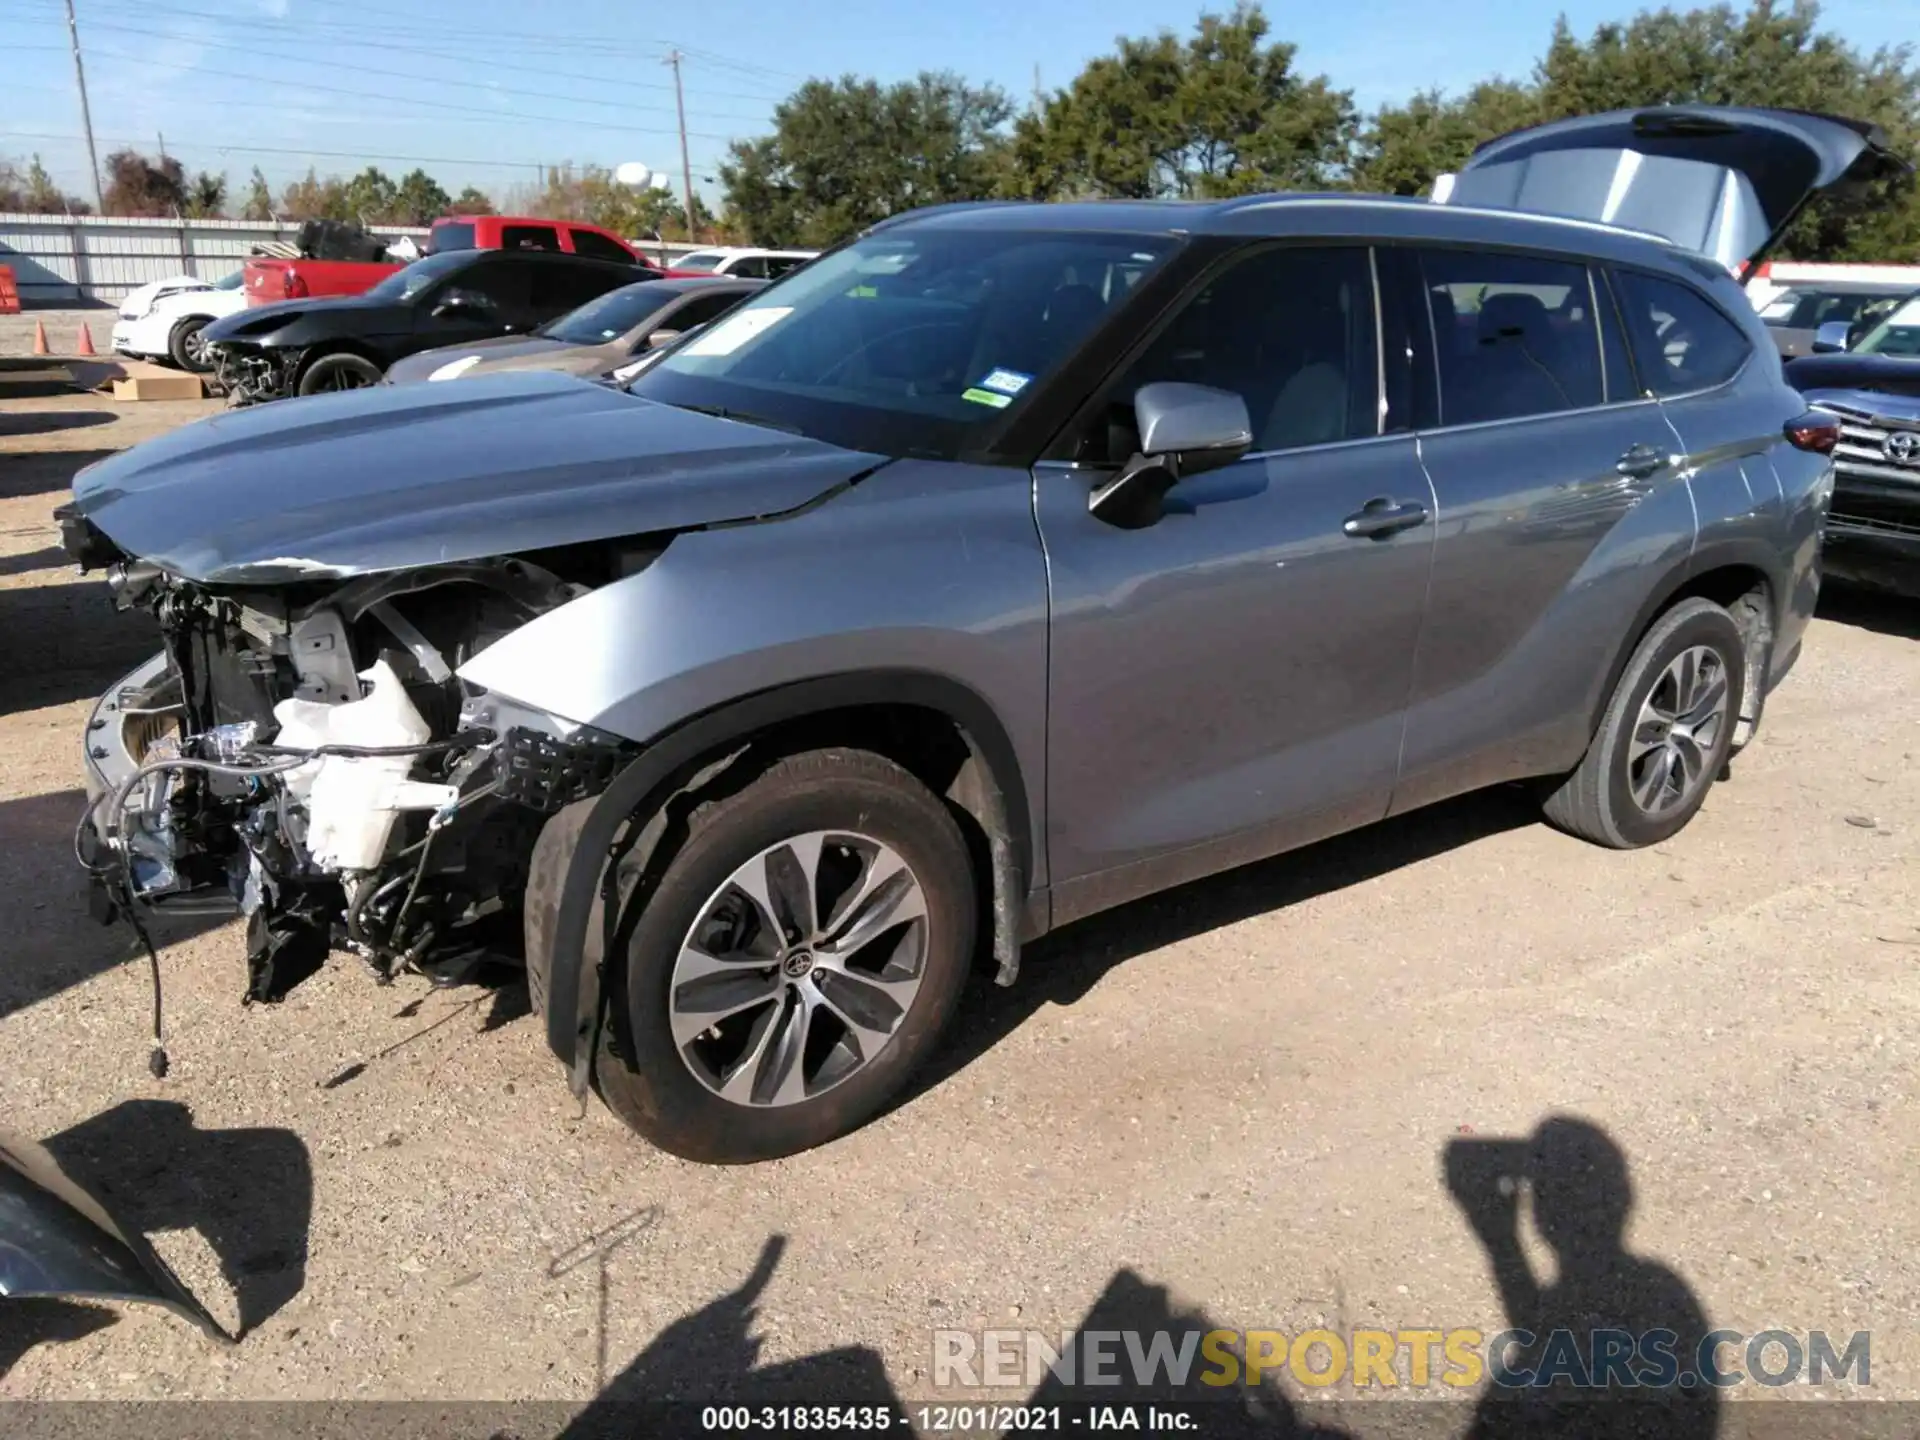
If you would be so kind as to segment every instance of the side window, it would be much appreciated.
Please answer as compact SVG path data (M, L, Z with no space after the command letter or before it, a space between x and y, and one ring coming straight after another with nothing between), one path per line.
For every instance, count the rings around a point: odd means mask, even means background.
M742 301L746 296L735 293L724 293L716 295L702 296L689 302L671 315L667 322L668 328L681 332L712 321Z
M1455 425L1519 418L1603 404L1602 354L1586 266L1573 262L1495 252L1430 249L1421 262L1433 330L1440 395L1440 424Z
M1646 394L1634 371L1622 325L1617 299L1610 287L1607 275L1591 267L1588 272L1591 290L1597 301L1602 350L1606 399L1610 402L1621 402L1641 398Z
M479 296L492 305L502 318L511 320L525 311L528 298L528 277L525 266L493 261L471 266L450 279L446 288Z
M505 250L532 249L555 251L560 249L558 233L556 227L533 225L508 225L501 228L501 248Z
M626 249L609 238L594 231L572 228L569 233L575 253L586 257L613 261L621 263L632 263L632 258Z
M740 259L729 268L727 273L739 277L761 279L768 278L768 262L764 256L747 256Z
M1656 395L1671 396L1712 387L1733 378L1752 353L1746 334L1711 302L1687 285L1626 269L1616 275L1624 317L1642 378Z
M805 257L793 256L762 257L768 279L778 279L805 263Z
M599 266L555 263L538 265L531 277L531 308L539 319L555 318L581 306L623 283L623 277L616 272Z
M1103 427L1081 442L1075 458L1094 463L1123 461L1138 445L1131 408L1134 394L1145 384L1166 381L1202 384L1239 393L1246 402L1257 453L1377 435L1380 421L1373 281L1368 249L1353 247L1273 247L1242 258L1209 282L1131 365L1112 395Z

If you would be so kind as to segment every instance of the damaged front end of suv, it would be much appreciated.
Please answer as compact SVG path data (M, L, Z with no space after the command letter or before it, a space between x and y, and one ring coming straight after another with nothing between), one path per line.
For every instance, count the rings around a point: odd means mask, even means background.
M490 962L524 963L523 901L537 838L555 811L600 792L640 746L612 731L528 705L462 675L471 660L533 621L645 571L685 529L771 518L873 468L874 458L648 402L565 376L538 375L339 397L226 413L87 467L59 515L65 547L84 572L103 572L118 609L152 614L163 648L97 701L84 737L88 800L75 840L103 921L174 912L237 912L247 917L248 1001L278 1001L337 950L360 955L383 981L408 971L453 984ZM564 464L551 458L551 434L583 436Z
M457 667L497 637L583 593L589 582L516 558L271 586L199 584L130 556L108 561L108 581L118 606L154 614L166 648L97 702L86 736L89 804L80 826L79 852L92 873L102 916L133 904L160 910L234 907L248 918L249 1000L277 1001L339 949L361 955L383 980L413 969L450 984L489 960L517 958L527 859L545 816L606 782L623 754L619 739L496 699L456 678ZM99 558L103 537L83 518L67 517L69 544L85 559Z

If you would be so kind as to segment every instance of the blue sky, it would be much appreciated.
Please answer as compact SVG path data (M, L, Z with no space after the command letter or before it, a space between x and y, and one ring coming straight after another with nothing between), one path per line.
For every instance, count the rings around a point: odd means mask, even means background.
M681 0L645 8L628 0L326 0L75 0L101 154L130 142L151 152L159 138L191 168L227 171L236 195L256 163L277 186L313 165L323 174L375 162L392 175L419 163L450 189L472 182L497 193L548 162L641 162L679 174L668 48L681 48L695 183L706 193L729 138L764 133L773 104L806 76L853 73L893 80L936 67L999 83L1020 98L1062 84L1118 35L1189 29L1204 5L1173 0L1109 0L1040 4L1027 0L835 0L823 6L764 0ZM1581 32L1642 7L1608 0L1347 0L1340 4L1268 0L1276 34L1298 44L1302 68L1326 73L1367 108L1432 84L1456 90L1490 74L1525 75L1562 10ZM88 194L63 0L0 0L0 159L37 153L70 191ZM1866 50L1912 38L1920 0L1828 0L1824 23Z

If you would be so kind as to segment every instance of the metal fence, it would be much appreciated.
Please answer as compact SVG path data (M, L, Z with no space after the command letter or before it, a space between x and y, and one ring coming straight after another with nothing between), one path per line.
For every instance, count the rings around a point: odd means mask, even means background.
M114 303L141 284L183 273L214 282L240 268L256 244L295 239L300 227L297 221L266 222L16 214L0 212L0 265L11 265L24 306ZM395 239L406 235L424 243L426 228L374 226L371 233ZM656 260L686 253L694 247L647 242L644 254Z

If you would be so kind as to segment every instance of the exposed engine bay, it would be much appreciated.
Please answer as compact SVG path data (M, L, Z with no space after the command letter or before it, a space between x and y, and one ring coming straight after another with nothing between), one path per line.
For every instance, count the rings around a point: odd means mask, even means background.
M238 407L294 396L301 366L308 352L306 348L280 348L268 349L239 342L228 342L207 347L213 366L213 383L227 395L229 406Z
M360 955L383 981L410 970L453 984L490 962L522 963L521 901L534 842L551 812L604 788L628 748L616 738L510 704L460 680L457 669L493 641L592 588L593 576L571 578L519 557L249 589L201 585L125 557L108 563L109 584L119 608L152 610L166 648L99 701L87 735L90 800L75 845L95 879L96 913L140 923L139 911L236 909L247 917L248 1001L277 1001L339 949ZM78 519L67 522L75 558L100 564L102 536Z

